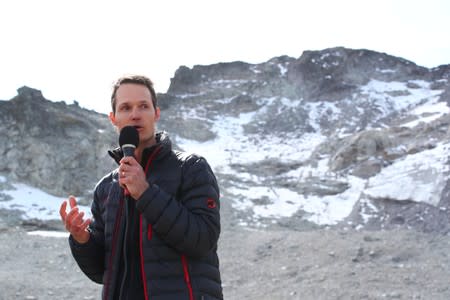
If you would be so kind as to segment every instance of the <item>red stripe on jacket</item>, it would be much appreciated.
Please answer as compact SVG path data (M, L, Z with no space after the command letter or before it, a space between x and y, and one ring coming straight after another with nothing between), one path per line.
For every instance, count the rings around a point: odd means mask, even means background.
M189 293L189 298L190 300L194 300L193 291L190 279L189 271L188 266L188 261L185 255L183 255L181 256L182 262L185 282L186 282Z

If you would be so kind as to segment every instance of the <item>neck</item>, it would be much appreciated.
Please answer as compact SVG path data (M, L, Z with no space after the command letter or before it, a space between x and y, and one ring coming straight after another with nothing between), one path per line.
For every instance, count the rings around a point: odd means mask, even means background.
M140 164L142 161L142 155L144 151L144 149L148 148L156 144L156 139L154 138L150 141L144 144L140 145L136 148L134 154L136 159Z
M142 159L142 151L143 153L142 149L138 148L136 149L135 150L134 154L136 161L140 163Z

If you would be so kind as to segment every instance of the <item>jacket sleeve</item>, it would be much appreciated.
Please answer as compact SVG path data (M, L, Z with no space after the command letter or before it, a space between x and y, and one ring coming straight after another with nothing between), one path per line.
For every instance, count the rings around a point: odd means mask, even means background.
M103 280L104 266L104 225L101 220L100 214L98 192L97 187L94 196L94 200L91 206L91 210L93 219L88 229L90 233L90 237L87 243L83 244L80 244L74 240L72 236L69 237L69 243L73 257L84 274L94 282L101 284Z
M201 257L217 247L217 242L220 234L219 189L216 179L210 167L204 158L192 155L186 159L182 167L182 174L181 185L176 197L167 193L155 184L151 184L137 202L137 207L144 215L148 222L152 224L153 230L169 245L184 254L194 257Z

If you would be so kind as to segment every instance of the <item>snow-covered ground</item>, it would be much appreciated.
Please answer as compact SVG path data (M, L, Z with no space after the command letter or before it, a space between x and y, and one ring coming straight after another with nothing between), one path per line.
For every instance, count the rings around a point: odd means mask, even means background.
M22 183L12 183L13 189L9 190L3 190L2 193L8 196L6 197L12 199L0 201L0 208L9 209L14 209L22 211L24 219L36 219L47 220L60 219L59 210L62 203L66 198L55 197L41 190ZM89 207L79 205L80 211L84 211L89 214ZM0 182L3 182L7 181L5 177L0 176Z

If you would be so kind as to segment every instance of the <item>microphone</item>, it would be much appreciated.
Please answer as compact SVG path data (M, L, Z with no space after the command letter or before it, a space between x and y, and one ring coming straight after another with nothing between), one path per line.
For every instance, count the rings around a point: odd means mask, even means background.
M126 126L121 129L119 137L119 144L123 152L124 156L130 156L134 157L134 153L139 143L139 134L137 130L134 126ZM125 196L129 196L130 194L127 188L125 186L124 188L124 192Z
M119 139L119 144L123 152L124 156L133 156L134 158L134 152L137 147L138 147L139 143L139 134L137 130L134 126L124 126L120 132Z

